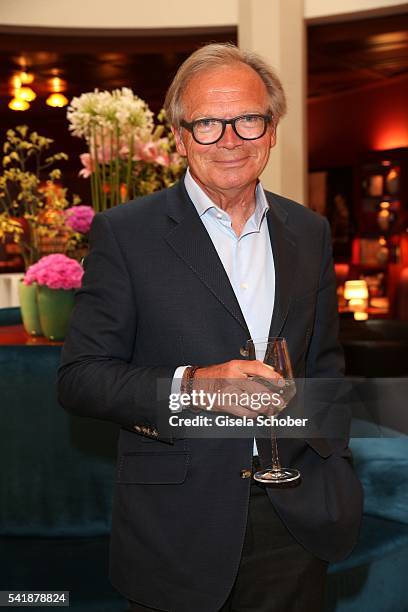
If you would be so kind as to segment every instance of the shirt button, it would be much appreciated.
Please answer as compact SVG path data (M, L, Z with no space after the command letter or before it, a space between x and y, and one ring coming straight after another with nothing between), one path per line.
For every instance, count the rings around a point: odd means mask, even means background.
M216 216L217 216L218 219L221 219L223 217L222 213L220 213L218 212Z
M240 285L242 289L246 289L248 288L248 284L246 283L241 283L241 285Z

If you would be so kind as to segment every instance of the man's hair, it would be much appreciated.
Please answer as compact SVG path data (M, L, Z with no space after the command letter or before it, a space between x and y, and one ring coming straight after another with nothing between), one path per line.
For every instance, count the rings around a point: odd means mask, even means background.
M216 68L234 65L241 63L250 67L260 76L266 87L269 100L269 110L272 114L275 127L286 111L286 100L282 85L276 74L264 59L255 53L241 50L235 45L231 43L214 43L203 46L191 54L180 66L167 92L164 105L167 117L171 125L178 128L184 114L182 100L185 89L192 78L201 72Z

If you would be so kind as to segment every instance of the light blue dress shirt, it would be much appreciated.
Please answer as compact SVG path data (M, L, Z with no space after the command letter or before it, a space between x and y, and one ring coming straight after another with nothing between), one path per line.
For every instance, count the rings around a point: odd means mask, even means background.
M232 286L252 338L268 338L274 304L275 292L275 272L273 256L266 217L266 212L269 207L262 185L258 183L256 189L256 205L254 213L247 221L240 236L233 230L230 216L216 205L196 182L187 169L184 181L187 192L197 211L212 241ZM176 369L173 380L172 392L179 392L181 378L186 366L181 366Z

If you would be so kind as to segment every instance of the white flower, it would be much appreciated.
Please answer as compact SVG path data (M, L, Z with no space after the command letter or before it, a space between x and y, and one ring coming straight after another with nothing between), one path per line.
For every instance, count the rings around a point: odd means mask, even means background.
M89 139L91 129L97 126L106 124L106 120L111 104L111 95L109 91L100 92L96 89L94 92L86 93L78 97L73 98L67 112L67 117L70 124L70 129L75 136L82 137Z
M105 134L111 132L116 136L128 139L140 137L142 133L151 133L154 127L153 120L153 114L146 103L128 88L123 88L112 91L96 91L83 94L79 97L73 98L67 112L67 117L70 124L69 128L75 136L86 138L89 145L92 136L92 132L96 130L100 133L101 129Z

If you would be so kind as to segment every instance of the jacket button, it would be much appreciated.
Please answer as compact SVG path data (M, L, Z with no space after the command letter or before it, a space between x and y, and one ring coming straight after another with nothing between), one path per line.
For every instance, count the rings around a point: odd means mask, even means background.
M240 476L242 479L246 479L250 478L252 473L251 470L247 469L244 469L240 471Z

